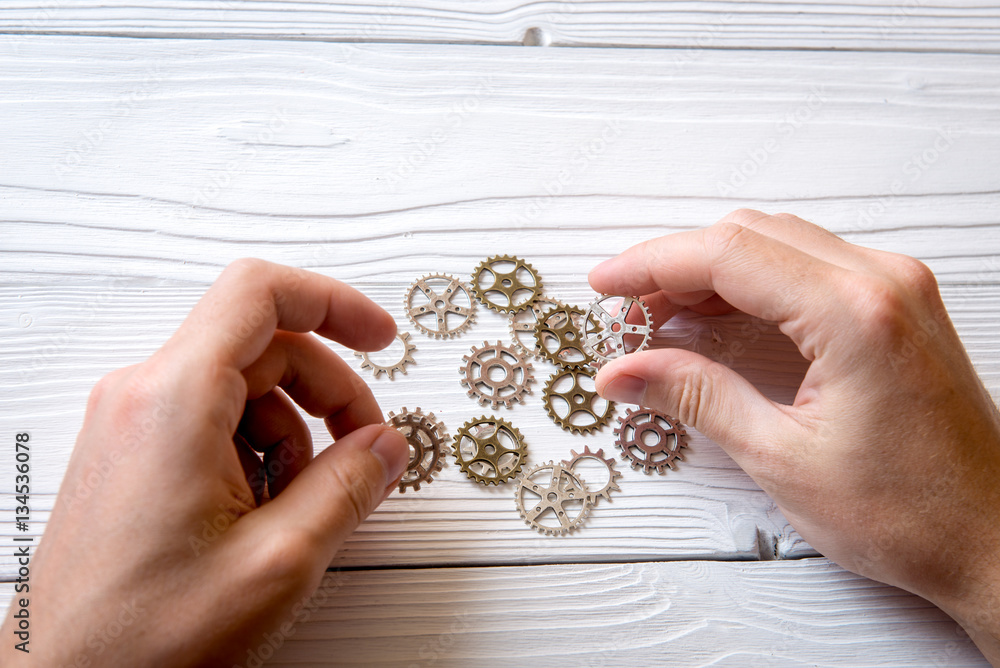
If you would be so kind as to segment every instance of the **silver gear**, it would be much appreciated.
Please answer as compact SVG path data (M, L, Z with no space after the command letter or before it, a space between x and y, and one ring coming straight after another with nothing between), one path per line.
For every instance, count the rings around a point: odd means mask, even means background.
M619 418L619 424L614 431L617 438L616 444L622 452L622 459L629 462L634 469L642 468L643 472L649 474L654 470L662 474L665 468L673 468L675 460L682 458L679 450L687 446L687 434L680 422L667 414L650 409L642 409L634 410L630 408L624 417ZM647 438L647 434L653 435L653 439Z
M580 324L584 316L583 310L573 306L561 304L546 311L536 324L536 339L541 355L556 365L565 368L581 368L592 361L593 357L583 345L583 334Z
M461 384L468 388L468 395L483 405L489 404L494 410L502 404L509 409L513 403L522 401L525 394L531 393L530 384L534 379L532 375L532 365L513 349L504 345L498 340L494 345L484 341L481 348L471 347L470 354L462 357L464 364L459 370L462 375Z
M603 295L592 301L586 312L583 334L583 344L586 351L600 363L607 362L631 352L637 352L646 348L652 338L653 324L651 315L645 304L639 298ZM630 351L625 344L625 336L635 336L642 337L642 341ZM628 323L627 319L637 308L643 317L643 325ZM609 311L604 304L611 300L621 300L620 304Z
M609 422L614 412L615 407L614 403L601 397L595 390L590 390L581 386L580 382L582 378L594 379L594 372L586 368L576 369L560 369L550 377L544 389L544 401L546 412L555 423L564 429L577 434L590 433L601 428ZM574 421L574 416L587 415L590 419L581 423ZM557 385L564 385L567 378L572 381L566 389L556 390ZM600 407L603 401L604 407Z
M531 303L530 307L509 315L509 326L513 343L516 348L525 355L539 359L543 358L539 349L536 334L536 325L546 310L565 305L562 302L544 297L538 297Z
M430 274L419 279L411 285L404 300L404 307L408 317L416 328L436 339L455 337L469 328L475 321L476 300L472 293L471 288L456 278L445 274Z
M387 366L380 365L370 360L369 353L363 352L354 352L355 356L362 359L361 369L371 369L375 378L379 378L383 373L387 374L390 380L394 380L394 373L399 372L406 375L406 365L415 365L416 363L411 354L416 350L416 346L410 342L410 336L408 332L399 332L396 337L403 345L403 353L397 362Z
M561 462L563 466L575 474L585 482L583 475L575 471L577 464L586 459L596 460L605 466L608 472L608 479L606 484L598 490L589 492L588 501L595 506L599 498L604 498L611 501L611 491L622 491L616 481L622 475L615 467L615 462L613 458L605 458L603 449L599 449L595 452L591 451L587 445L582 452L578 453L571 449L571 458Z
M472 275L471 287L477 299L488 308L501 313L510 313L519 311L527 307L542 294L542 282L537 272L523 259L508 255L497 255L489 258L478 265ZM514 265L510 271L500 271L498 265ZM497 299L502 294L503 299Z
M408 488L418 491L422 482L433 483L433 475L442 470L446 456L452 452L447 442L448 436L442 423L438 421L433 412L424 415L419 407L410 413L404 406L400 414L388 413L389 423L404 435L410 447L410 457L408 466L399 484L399 490L402 494Z
M470 479L485 485L505 482L516 476L520 471L526 459L526 446L520 431L504 419L484 416L468 421L459 429L454 438L453 453L459 466Z
M520 515L528 525L545 535L564 535L580 527L589 516L592 506L589 500L590 494L583 480L562 464L555 464L551 462L537 466L524 473L519 479L515 491L515 501Z

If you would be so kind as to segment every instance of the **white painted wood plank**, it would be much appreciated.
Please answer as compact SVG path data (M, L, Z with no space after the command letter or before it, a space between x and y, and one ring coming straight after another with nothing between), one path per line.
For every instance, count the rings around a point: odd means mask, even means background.
M653 46L679 48L696 52L703 48L864 49L932 51L997 51L1000 40L1000 6L993 0L978 0L930 4L918 1L874 0L853 3L752 1L748 2L616 0L517 2L509 0L492 0L470 3L457 0L304 1L294 0L255 2L176 0L92 0L58 1L44 2L5 2L0 9L0 30L6 32L229 37L251 36L290 39L316 39L373 42L405 41L460 43Z
M923 599L848 573L824 560L812 559L790 562L746 563L691 562L330 572L290 636L274 636L272 643L249 648L247 658L270 655L272 646L280 646L269 666L427 666L463 668L472 665L505 666L579 666L583 667L668 665L674 668L716 667L905 668L988 668L988 664L954 622ZM13 586L0 583L0 603L8 606Z

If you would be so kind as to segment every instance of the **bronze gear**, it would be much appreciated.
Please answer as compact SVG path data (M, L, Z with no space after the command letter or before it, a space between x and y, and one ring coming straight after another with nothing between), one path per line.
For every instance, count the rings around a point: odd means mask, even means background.
M454 438L453 453L460 468L471 479L482 484L498 484L509 480L517 475L526 459L526 446L520 432L507 421L493 416L484 416L468 421L459 429Z
M416 491L420 489L420 484L433 482L433 474L441 470L445 461L445 456L450 453L450 447L447 443L448 436L442 423L437 420L433 412L424 415L419 407L410 413L404 406L399 414L388 413L389 423L404 435L410 447L410 457L408 466L399 484L399 492L405 492L408 487Z
M513 343L516 348L525 355L534 357L542 360L541 352L538 346L535 329L544 312L552 308L565 305L560 301L543 297L538 297L531 303L530 307L509 315L509 326Z
M562 428L577 434L590 433L601 428L609 422L614 412L615 404L597 394L596 390L591 390L581 386L581 379L587 378L590 385L595 373L589 369L580 369L562 369L553 374L547 382L544 391L544 401L546 410L551 419ZM589 416L589 420L583 422L575 421L574 416ZM562 391L555 388L560 384L566 386ZM565 404L565 410L557 410Z
M583 346L583 334L578 323L582 320L585 311L573 306L561 304L546 311L538 321L535 331L536 341L541 355L558 366L565 368L581 368L592 361L593 357Z
M624 417L619 418L619 424L614 431L617 437L616 445L622 450L622 459L628 461L635 470L642 468L643 472L648 474L655 470L659 473L663 473L665 468L673 468L673 462L681 457L680 449L687 446L687 433L678 420L666 414L650 409L640 409L634 410L630 408Z
M477 299L487 307L495 311L508 314L519 311L529 306L531 302L542 294L542 282L536 271L525 260L509 255L497 255L489 258L478 265L472 275L471 287ZM499 265L513 265L513 269L501 272Z

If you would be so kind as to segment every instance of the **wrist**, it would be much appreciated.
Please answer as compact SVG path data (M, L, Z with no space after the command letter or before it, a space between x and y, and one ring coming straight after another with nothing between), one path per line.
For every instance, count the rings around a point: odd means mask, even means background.
M939 591L926 597L960 624L967 634L993 666L1000 666L1000 564L992 554L987 563L978 564L980 568L967 570L956 581L956 585L948 592Z

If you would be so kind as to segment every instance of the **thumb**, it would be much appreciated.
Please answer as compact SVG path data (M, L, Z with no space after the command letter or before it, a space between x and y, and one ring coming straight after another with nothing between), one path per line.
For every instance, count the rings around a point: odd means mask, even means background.
M723 447L738 465L753 464L749 460L778 441L787 441L783 435L799 429L798 423L778 405L766 398L742 376L725 366L696 353L679 349L659 349L625 355L604 366L596 376L596 389L600 395L612 401L635 404L664 412L693 427Z
M404 436L395 429L383 424L366 426L338 439L335 443L319 454L302 470L278 496L255 511L258 520L266 525L301 529L320 538L320 544L328 547L328 556L331 560L338 548L366 517L378 506L397 484L409 461L409 447Z

